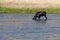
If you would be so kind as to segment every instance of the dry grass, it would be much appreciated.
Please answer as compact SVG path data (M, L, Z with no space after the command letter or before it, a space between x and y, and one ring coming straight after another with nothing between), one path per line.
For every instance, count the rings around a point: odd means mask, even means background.
M56 8L58 7L59 9L60 5L59 4L55 4L45 3L41 4L37 3L14 3L10 2L8 3L0 3L0 6L3 7L14 8L46 8L44 7Z

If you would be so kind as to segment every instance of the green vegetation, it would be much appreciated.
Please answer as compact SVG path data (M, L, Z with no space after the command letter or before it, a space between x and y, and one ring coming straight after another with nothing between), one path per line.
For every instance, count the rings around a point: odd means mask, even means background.
M28 14L32 14L38 11L45 11L49 14L54 13L60 13L60 8L8 8L0 7L0 14L3 13L9 13L7 14L14 13L20 14L24 13Z

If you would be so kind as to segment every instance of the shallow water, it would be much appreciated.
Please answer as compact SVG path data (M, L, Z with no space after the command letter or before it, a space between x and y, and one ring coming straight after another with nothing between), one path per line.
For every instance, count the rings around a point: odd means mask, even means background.
M33 18L34 14L0 14L0 40L60 40L60 14L47 14L48 19L45 21L43 16L42 18L41 16L41 21L36 21L32 20L32 16Z

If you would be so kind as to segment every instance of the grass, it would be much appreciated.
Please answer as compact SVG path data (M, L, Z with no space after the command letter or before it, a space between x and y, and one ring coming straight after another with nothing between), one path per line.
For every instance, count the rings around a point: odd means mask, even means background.
M24 13L28 14L32 14L38 11L45 11L49 14L54 13L60 13L60 8L8 8L0 7L0 14L3 13L8 13L9 14L14 13L21 14L23 13L26 14Z

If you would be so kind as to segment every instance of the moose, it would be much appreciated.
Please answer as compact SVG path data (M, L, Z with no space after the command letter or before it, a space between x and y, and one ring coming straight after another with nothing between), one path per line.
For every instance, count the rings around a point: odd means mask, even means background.
M36 13L33 18L33 20L36 20L38 18L40 21L40 17L44 16L46 21L47 19L46 13L47 15L46 11L39 11L37 12Z

